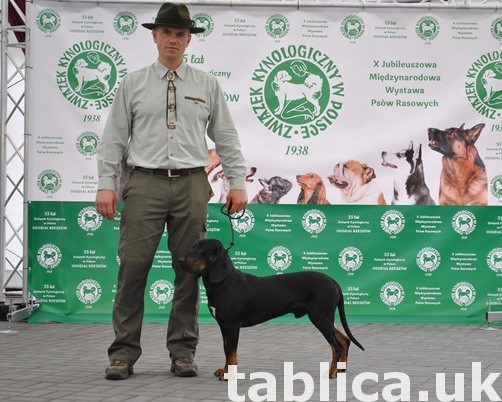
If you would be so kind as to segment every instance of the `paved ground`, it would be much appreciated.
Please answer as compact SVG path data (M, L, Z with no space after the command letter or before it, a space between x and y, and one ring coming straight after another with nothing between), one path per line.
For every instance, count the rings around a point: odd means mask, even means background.
M363 397L357 394L357 378L361 379L364 371L378 374L378 382L364 381L362 390L367 396L378 392L377 399L371 398L365 400L409 400L415 402L424 400L424 393L419 399L419 391L428 391L428 401L453 400L436 397L436 373L444 373L446 377L446 393L454 394L454 373L465 373L465 389L458 389L457 400L471 401L472 362L482 362L482 382L492 373L502 373L502 327L497 331L488 331L479 326L399 325L355 324L351 326L353 332L367 350L363 352L353 345L345 384L347 396L336 395L343 389L343 381L320 379L319 363L330 359L330 351L325 341L313 326L305 324L273 324L269 323L242 330L239 352L239 371L246 374L246 379L237 382L237 392L248 400L298 400L305 391L304 381L293 381L293 387L284 385L284 362L294 362L294 373L306 372L313 377L314 387L311 401L327 400L321 393L321 383L329 386L329 401L361 401ZM105 324L38 324L14 323L10 329L17 332L7 333L10 325L0 321L0 401L184 401L229 401L228 383L218 381L211 373L223 363L222 344L219 329L216 324L201 324L201 340L196 359L200 371L197 378L176 378L169 371L170 363L164 345L165 325L146 324L143 331L144 354L135 366L135 374L125 381L108 381L104 379L104 369L107 363L106 348L112 339L111 325ZM410 378L411 399L392 399L384 394L385 387L400 383L395 376L384 381L384 373L403 372ZM250 381L250 374L254 372L267 372L275 376L277 389L275 395L262 374ZM493 384L494 392L502 397L502 375ZM483 393L481 401L500 400ZM296 398L289 397L287 392L293 392ZM401 391L397 388L392 395L398 395ZM458 398L463 391L465 400ZM270 398L265 398L267 390Z

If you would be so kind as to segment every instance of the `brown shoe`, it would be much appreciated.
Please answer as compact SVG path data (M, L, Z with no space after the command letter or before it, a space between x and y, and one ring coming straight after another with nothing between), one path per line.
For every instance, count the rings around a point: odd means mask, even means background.
M197 372L198 368L196 364L190 358L181 358L173 359L171 367L171 372L175 374L175 376L182 377L193 377L197 376Z
M108 367L106 368L105 373L106 373L105 378L109 380L121 380L128 379L129 375L133 374L133 367L128 364L126 362L114 359L110 363Z

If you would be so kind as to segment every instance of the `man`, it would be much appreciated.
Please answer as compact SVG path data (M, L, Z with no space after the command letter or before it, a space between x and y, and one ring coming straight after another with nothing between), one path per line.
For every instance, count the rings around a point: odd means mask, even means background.
M189 251L194 242L204 237L208 202L212 193L204 168L209 162L205 134L214 142L231 187L225 207L231 215L247 206L247 195L245 189L245 162L241 152L240 143L221 89L215 78L183 62L183 54L190 42L192 33L204 32L203 28L195 27L186 6L182 4L163 3L154 22L143 24L152 34L158 50L158 58L155 63L125 77L117 93L106 124L97 158L99 179L96 206L98 213L111 220L118 211L115 185L119 163L128 145L129 149L128 164L133 167L131 177L123 192L124 203L121 217L119 251L120 264L113 316L115 339L108 350L110 364L106 369L106 378L113 380L126 379L133 371L133 366L141 354L140 338L144 309L144 295L147 277L160 240L166 226L168 233L168 247L171 253L175 275L175 290L168 327L166 344L172 360L171 371L182 377L198 375L194 357L199 335L197 319L199 300L199 284L196 276L183 272L176 262Z

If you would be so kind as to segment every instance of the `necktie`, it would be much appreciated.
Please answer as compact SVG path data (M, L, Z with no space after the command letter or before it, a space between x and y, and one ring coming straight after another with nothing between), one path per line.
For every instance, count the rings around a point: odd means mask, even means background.
M167 73L168 84L167 91L167 109L166 113L167 121L167 125L168 129L176 129L176 88L174 82L175 75L174 71L169 70Z

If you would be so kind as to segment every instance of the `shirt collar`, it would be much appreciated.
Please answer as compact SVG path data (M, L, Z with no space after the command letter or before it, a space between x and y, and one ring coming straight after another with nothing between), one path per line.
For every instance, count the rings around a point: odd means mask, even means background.
M164 65L157 59L154 64L155 69L160 79L164 79L166 76L169 69ZM180 65L175 71L177 76L182 80L184 80L187 68L187 64L183 61Z

